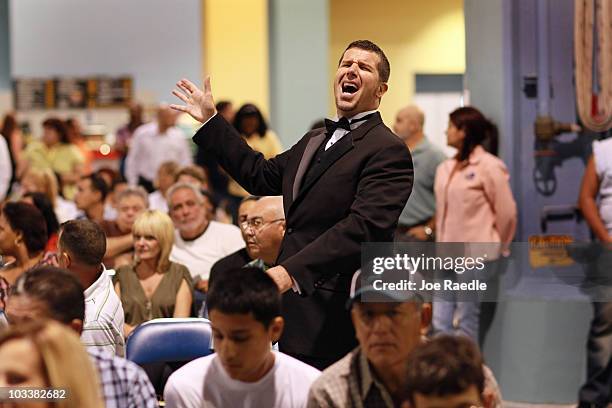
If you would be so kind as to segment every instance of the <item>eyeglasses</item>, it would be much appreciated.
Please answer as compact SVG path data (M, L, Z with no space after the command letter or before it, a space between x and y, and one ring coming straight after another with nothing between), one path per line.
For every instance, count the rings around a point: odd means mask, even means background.
M244 221L240 223L240 227L245 231L249 228L252 228L253 231L256 232L262 229L266 225L276 222L281 221L285 221L284 217L268 221L264 221L262 217L254 217Z

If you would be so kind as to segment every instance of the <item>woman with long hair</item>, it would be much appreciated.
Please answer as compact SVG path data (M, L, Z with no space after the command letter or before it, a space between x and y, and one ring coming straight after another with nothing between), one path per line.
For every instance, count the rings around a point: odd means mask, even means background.
M11 260L3 264L0 270L0 277L4 278L12 286L20 275L27 270L43 262L44 251L48 238L45 219L39 210L33 205L21 202L7 202L0 211L0 255Z
M25 399L16 405L26 408L100 408L104 406L99 387L98 377L92 363L79 338L73 331L59 323L51 321L42 321L38 322L30 322L12 327L0 336L0 386L15 393L28 393L27 388L40 394L42 388L49 392L46 396L50 401L34 401Z
M47 229L48 239L45 248L46 252L57 252L57 246L59 227L59 223L52 205L47 196L43 193L37 192L27 193L22 196L21 201L33 205L39 209L45 220Z
M157 318L189 317L191 312L193 285L189 271L184 265L172 262L169 259L174 240L174 226L169 216L157 210L148 210L137 216L132 229L134 244L134 260L132 264L119 267L115 277L115 290L121 299L125 315L125 325L124 330L126 336L138 325L146 321Z
M31 168L26 171L21 179L21 194L26 195L30 193L42 193L48 198L54 209L57 219L60 224L66 221L76 218L78 214L78 210L74 202L66 200L57 193L59 188L57 178L51 169L39 169Z
M498 249L506 252L515 232L517 217L516 205L509 183L509 175L505 164L496 156L498 132L497 127L478 110L472 107L463 107L451 112L446 133L448 145L457 149L457 153L454 157L443 162L437 168L434 189L436 200L436 242L472 243L493 244L496 253L488 254L486 265L487 275L495 274L502 256ZM434 330L440 332L464 334L476 341L482 342L485 331L481 329L480 303L474 299L459 301L445 297L446 300L434 303ZM472 275L454 271L456 280L468 280ZM485 330L489 322L482 325ZM485 150L486 145L492 153ZM493 316L486 315L487 320Z

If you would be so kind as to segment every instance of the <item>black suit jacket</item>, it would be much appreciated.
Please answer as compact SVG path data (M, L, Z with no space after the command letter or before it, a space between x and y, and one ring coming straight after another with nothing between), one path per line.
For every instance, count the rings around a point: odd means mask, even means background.
M345 308L353 273L361 266L361 243L392 241L399 216L411 192L413 181L413 164L407 146L382 123L380 114L376 113L362 125L347 134L324 154L320 163L309 172L308 183L303 184L304 176L312 158L327 135L323 128L310 131L290 149L269 160L251 149L238 133L219 115L215 116L196 133L194 140L197 145L214 153L222 167L250 193L256 195L282 195L286 220L286 233L281 246L277 263L285 267L299 285L302 294L290 290L283 295L283 314L285 318L285 329L280 341L280 349L285 352L319 358L340 358L356 344L349 313Z

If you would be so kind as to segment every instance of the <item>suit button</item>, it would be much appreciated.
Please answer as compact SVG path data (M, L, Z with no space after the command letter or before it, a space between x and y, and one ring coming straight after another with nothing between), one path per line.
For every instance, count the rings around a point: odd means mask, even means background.
M292 228L288 228L286 232L288 233L286 234L290 234L294 231L293 230Z

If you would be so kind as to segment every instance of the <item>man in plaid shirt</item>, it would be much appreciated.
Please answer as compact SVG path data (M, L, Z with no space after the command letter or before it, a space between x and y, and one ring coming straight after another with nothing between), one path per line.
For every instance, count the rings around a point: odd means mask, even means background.
M43 266L26 271L16 282L6 305L6 314L10 325L18 325L26 321L41 319L52 319L69 326L79 334L82 330L85 313L85 300L82 286L76 277L66 270L50 266ZM97 349L88 349L92 362L98 371L102 393L104 397L106 408L149 408L158 407L155 391L146 374L139 366L127 360Z

